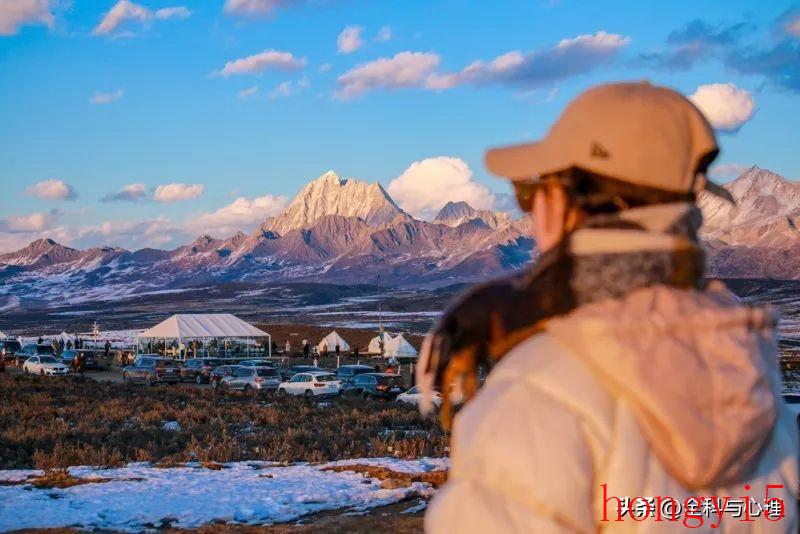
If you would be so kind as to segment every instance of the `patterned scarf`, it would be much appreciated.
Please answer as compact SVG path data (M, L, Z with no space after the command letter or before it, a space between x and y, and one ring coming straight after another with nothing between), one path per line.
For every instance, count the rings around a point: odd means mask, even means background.
M456 300L426 337L420 357L417 378L426 398L430 398L434 388L444 392L454 387L462 391L466 399L472 398L479 384L478 373L490 371L492 365L518 344L537 332L545 329L548 318L567 314L578 307L601 300L619 298L637 289L657 285L701 289L704 285L704 254L697 241L697 231L702 221L699 211L693 204L677 203L632 209L615 214L589 218L579 230L568 236L557 246L541 255L529 270L471 288ZM451 410L449 395L443 395L441 418L446 427L450 424Z

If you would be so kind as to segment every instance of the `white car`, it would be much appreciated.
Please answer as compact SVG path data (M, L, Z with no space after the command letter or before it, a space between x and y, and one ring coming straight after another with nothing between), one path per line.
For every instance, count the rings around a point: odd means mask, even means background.
M415 406L419 406L422 398L422 393L419 386L414 386L405 392L400 394L396 398L396 402L400 402L414 405ZM440 408L442 401L442 397L440 392L436 391L432 399L432 403L437 409Z
M309 398L317 396L330 396L339 395L341 388L341 383L334 374L322 371L310 371L296 374L289 380L280 384L278 388L278 393L283 395L287 394L292 395L301 395Z
M66 375L68 371L68 367L57 360L54 356L45 355L37 356L30 356L23 364L23 372L26 374L55 375Z

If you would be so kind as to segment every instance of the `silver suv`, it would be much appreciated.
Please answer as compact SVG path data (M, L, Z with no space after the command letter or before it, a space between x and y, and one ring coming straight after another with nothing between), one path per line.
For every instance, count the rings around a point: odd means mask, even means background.
M221 389L240 390L246 392L267 392L276 391L280 383L280 376L278 370L272 367L238 367L231 376L227 376L221 379L220 385Z

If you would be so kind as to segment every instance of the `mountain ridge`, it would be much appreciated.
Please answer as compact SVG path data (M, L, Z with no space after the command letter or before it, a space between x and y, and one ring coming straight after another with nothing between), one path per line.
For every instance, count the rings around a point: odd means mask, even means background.
M0 301L15 301L21 307L65 301L102 300L151 292L180 290L185 287L232 281L269 282L314 280L341 283L360 283L372 277L397 285L447 284L491 277L523 267L537 256L528 218L513 220L504 213L475 209L465 202L448 202L432 221L418 220L401 209L379 184L341 178L330 170L305 186L280 216L270 218L248 235L242 232L221 239L204 234L188 244L169 250L147 248L131 251L110 246L78 250L43 237L18 250L0 255ZM706 217L701 233L707 248L709 272L712 276L800 278L800 266L790 261L800 249L800 184L755 166L725 186L737 201L736 209L703 192L697 200Z

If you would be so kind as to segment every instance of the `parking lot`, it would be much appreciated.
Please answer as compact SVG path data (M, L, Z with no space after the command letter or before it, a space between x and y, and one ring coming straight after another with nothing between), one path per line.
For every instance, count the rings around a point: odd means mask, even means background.
M86 370L84 376L99 382L123 384L124 380L121 366L117 363L112 361L104 364L105 370ZM339 365L368 365L373 367L377 364L382 373L387 369L386 364L377 363L378 360L363 358L359 359L347 357L338 360ZM412 371L412 365L400 365L399 374L406 388L410 388L413 384ZM318 363L319 367L335 374L337 366L337 360L334 356L325 358L319 358ZM199 384L190 380L172 385L163 384L163 387L179 387L197 389L211 389L211 385L207 383ZM280 364L285 366L302 365L312 365L313 361L301 357L285 358ZM9 363L5 367L7 373L14 374L22 374L22 368Z

